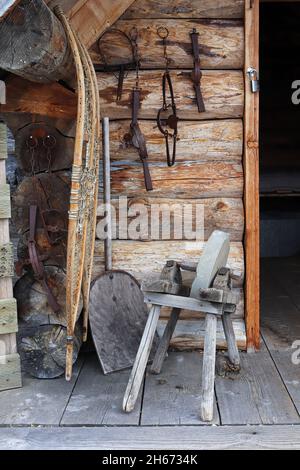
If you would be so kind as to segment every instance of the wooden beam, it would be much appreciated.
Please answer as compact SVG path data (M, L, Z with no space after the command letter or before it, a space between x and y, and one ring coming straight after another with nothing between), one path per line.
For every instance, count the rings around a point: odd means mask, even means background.
M249 350L259 349L259 320L260 316L259 305L260 284L259 279L259 245L260 241L259 236L259 93L251 93L250 83L247 77L247 68L252 67L258 70L259 66L259 0L245 0L245 105L244 128L244 162L245 184L244 188L245 218L245 266L246 272L245 287L246 291L245 306L247 337L247 346Z
M68 45L63 27L60 22L54 14L45 4L42 0L33 0L29 2L22 0L10 13L5 20L0 23L0 48L1 52L0 61L0 68L18 75L32 81L45 83L49 82L62 80L67 81L74 76L73 61Z
M0 104L0 114L3 115L7 113L26 113L46 116L57 119L66 119L71 120L76 118L76 98L75 94L57 83L47 84L34 83L11 74L6 81L7 104Z
M81 8L76 11L76 6L69 16L73 27L78 34L81 40L87 48L91 47L104 31L110 27L126 10L130 6L134 3L134 0L102 0L101 2L98 0L91 0L84 2L83 0Z

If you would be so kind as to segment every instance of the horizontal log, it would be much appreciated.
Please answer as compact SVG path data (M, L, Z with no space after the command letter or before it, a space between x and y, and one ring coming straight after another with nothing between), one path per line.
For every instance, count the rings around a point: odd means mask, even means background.
M207 112L199 113L197 109L194 90L189 71L171 71L178 114L181 119L198 120L228 118L239 118L243 116L244 100L244 84L243 73L239 71L204 71L201 83L201 87ZM114 75L102 72L97 74L100 94L102 116L107 116L113 119L131 119L131 101L132 89L135 85L135 72L129 72L124 82L122 99L116 103L117 80ZM163 71L140 71L141 103L139 114L140 118L156 119L158 110L162 105L162 90L161 83Z
M188 121L180 122L178 127L179 137L177 144L176 161L187 161L230 160L241 161L243 149L243 125L242 120L217 120L215 121L202 121L198 122ZM124 137L129 130L130 124L129 120L113 121L110 126L110 151L112 160L128 160L139 161L139 156L137 150L132 146L127 146ZM161 162L165 160L165 139L157 127L156 121L140 121L140 128L146 139L148 153L150 162Z
M170 217L161 217L159 237L163 233L164 237L168 237L167 224L170 228L170 239L174 238L174 221L178 219L183 213L185 205L191 205L192 209L192 222L194 227L196 223L196 208L198 204L203 206L204 226L204 239L207 240L211 234L213 230L217 229L229 232L231 241L242 241L244 232L244 213L243 200L235 198L217 198L201 199L161 198L149 197L145 195L144 197L136 197L128 198L127 203L128 225L137 216L134 207L138 210L141 205L146 206L147 212L149 216L148 222L149 222L147 233L141 233L141 239L148 240L154 235L151 232L151 214L154 206L156 211L159 204L160 207L170 207ZM119 223L120 217L120 201L118 198L111 201L116 211L116 236L123 239L129 238L128 231L124 234ZM103 206L99 205L98 215L103 217ZM98 238L101 238L101 227L99 223L97 232ZM98 203L101 204L101 198ZM121 211L125 210L122 207Z
M157 36L157 27L165 27L169 32L167 47L170 68L193 68L193 59L191 41L189 33L195 28L199 33L200 57L201 67L205 69L242 69L244 57L244 41L243 22L238 20L219 20L195 19L191 20L185 19L170 20L166 19L160 19L156 21L144 19L136 20L119 20L114 26L112 31L105 34L100 43L102 58L99 53L98 44L92 50L92 58L95 63L103 63L103 56L108 64L118 64L132 61L132 54L127 40L120 34L115 33L115 29L123 31L128 35L134 25L138 31L138 48L141 68L147 69L152 68L161 68L165 66L165 60L163 52L162 39Z
M243 194L243 169L240 163L226 161L224 162L192 162L178 163L172 167L168 167L165 162L159 163L150 163L149 166L153 184L153 191L151 191L151 196L168 197L171 193L174 198L178 197L191 198L191 199L203 197L211 198L216 197L232 197L241 198ZM140 163L130 162L114 162L111 167L112 181L112 195L117 196L142 197L146 195L142 167Z
M58 83L48 84L33 83L20 77L10 75L6 81L7 100L5 105L0 105L0 113L27 113L45 116L53 118L70 120L76 118L77 106L76 95L71 91L67 89Z
M200 256L203 250L204 242L199 242L193 241L189 242L179 241L153 241L147 242L128 240L120 241L113 241L113 268L126 270L136 277L140 282L144 279L160 272L168 259L172 259L176 261L188 260L192 262L198 262ZM231 242L228 263L229 268L242 272L244 272L244 257L243 244L240 242ZM104 271L103 245L102 241L96 240L93 277L95 277ZM188 272L184 272L184 283L189 283L195 274ZM238 285L242 285L243 281L241 278Z
M205 319L201 319L196 321L180 321L178 322L169 346L173 349L182 351L186 350L203 349L204 345L205 329ZM246 339L245 324L243 319L235 319L233 325L236 337L238 348L242 350L246 350ZM227 346L221 320L217 321L217 349L227 349ZM166 323L165 321L160 321L158 327L158 332L161 336L165 327Z
M243 18L244 14L244 0L215 0L136 0L131 7L127 9L122 18L126 19L147 18Z

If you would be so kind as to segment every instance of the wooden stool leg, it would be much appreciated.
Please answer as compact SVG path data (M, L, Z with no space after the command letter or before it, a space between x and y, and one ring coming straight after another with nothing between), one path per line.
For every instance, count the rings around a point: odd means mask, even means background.
M161 306L152 306L150 310L148 318L143 335L131 373L124 397L123 402L123 410L127 412L132 411L135 405L143 379L151 349L160 313Z
M225 312L224 312L222 316L222 322L225 335L227 343L228 351L228 356L230 361L234 366L239 367L240 365L240 358L236 340L234 331L233 326L231 315Z
M154 374L160 374L162 366L173 334L180 314L181 309L177 308L173 308L171 314L170 318L165 328L164 332L157 349L150 371Z
M202 390L201 413L201 417L203 421L210 421L213 419L214 399L215 365L216 355L216 342L217 320L217 316L210 314L206 314L206 321L204 345L202 378Z

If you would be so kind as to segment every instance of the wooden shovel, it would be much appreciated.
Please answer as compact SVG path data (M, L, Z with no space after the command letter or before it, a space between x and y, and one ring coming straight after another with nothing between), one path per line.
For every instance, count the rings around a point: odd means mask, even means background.
M139 284L133 276L125 271L112 269L112 231L110 177L109 127L109 119L104 117L102 122L103 148L103 169L104 191L104 201L106 213L106 237L104 242L105 264L105 273L101 275L93 282L90 293L89 315L91 330L95 346L104 374L132 367L135 359L148 316L147 308L144 302L144 297Z

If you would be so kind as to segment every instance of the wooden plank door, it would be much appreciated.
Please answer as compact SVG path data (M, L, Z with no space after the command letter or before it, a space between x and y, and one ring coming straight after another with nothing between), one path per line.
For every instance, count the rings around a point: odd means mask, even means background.
M245 0L245 103L244 126L244 161L245 183L244 194L245 216L245 237L244 241L245 253L245 271L246 275L245 282L245 309L247 340L247 347L249 351L254 350L259 348L259 242L259 93L253 93L247 73L248 67L254 67L258 72L259 64L259 0Z

